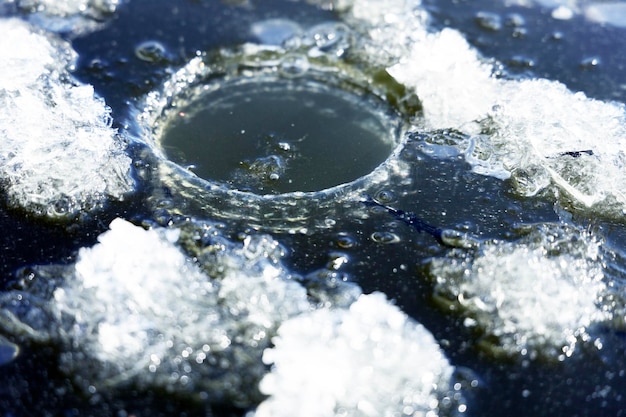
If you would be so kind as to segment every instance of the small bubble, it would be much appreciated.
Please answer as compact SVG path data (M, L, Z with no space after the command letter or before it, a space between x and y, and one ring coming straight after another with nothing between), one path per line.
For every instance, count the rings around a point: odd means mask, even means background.
M562 5L553 10L551 14L552 18L559 20L568 20L572 19L574 15L574 11L570 8L566 6Z
M586 70L591 70L597 68L600 64L601 63L600 58L596 57L587 57L582 60L579 65L581 69Z
M491 31L499 31L502 27L502 20L500 16L494 13L480 11L475 16L475 21L478 25L480 27L486 30Z
M550 38L553 40L559 41L563 39L564 37L564 36L563 32L559 31L555 31L551 34Z
M522 38L526 36L528 32L526 28L520 28L516 27L513 31L512 33L512 37L517 38Z
M284 76L289 77L296 77L300 76L304 74L309 70L310 66L308 59L304 56L296 54L292 54L284 57L281 62L279 69L280 73Z
M342 234L337 237L337 238L336 242L339 247L343 249L348 249L353 247L357 244L356 243L355 239L351 236L347 234Z
M520 68L531 68L536 66L536 63L534 59L521 55L515 55L508 61L509 65Z
M376 194L376 200L384 204L388 204L396 200L396 197L393 191L387 190L382 190Z
M152 40L141 42L135 49L135 55L141 60L146 62L155 63L165 61L167 60L166 52L166 48L160 42Z
M511 13L506 16L506 25L509 26L516 27L520 27L524 26L526 22L525 21L524 17L520 14L516 13Z
M318 55L325 54L331 56L341 57L350 46L350 29L345 25L340 23L333 22L329 23L323 23L315 26L308 31L308 41L315 48L310 52L314 55Z
M399 236L393 233L389 232L374 232L371 236L372 240L378 243L385 244L391 244L399 242L401 240Z

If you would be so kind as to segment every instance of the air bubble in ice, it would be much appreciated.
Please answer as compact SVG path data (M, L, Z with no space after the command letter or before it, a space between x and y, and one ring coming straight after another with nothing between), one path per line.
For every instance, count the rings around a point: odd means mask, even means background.
M136 46L135 51L135 55L141 60L146 62L155 63L162 62L167 60L167 52L166 48L163 44L158 41L154 40L149 40L141 43Z
M482 28L489 31L499 31L502 27L502 19L498 14L490 12L481 11L476 14L475 19L476 23Z
M279 68L280 73L285 76L290 77L295 77L304 75L310 68L310 64L306 56L301 55L297 54L287 54L281 61Z
M589 70L596 69L601 63L601 62L600 58L596 57L586 57L581 60L579 67L584 70Z
M338 58L343 56L350 46L351 42L350 30L345 24L334 22L329 22L316 25L307 31L307 39L313 48L309 53L314 56L321 55L333 56Z
M374 242L384 244L391 244L400 242L400 237L396 234L391 232L381 231L376 231L371 234L371 238Z

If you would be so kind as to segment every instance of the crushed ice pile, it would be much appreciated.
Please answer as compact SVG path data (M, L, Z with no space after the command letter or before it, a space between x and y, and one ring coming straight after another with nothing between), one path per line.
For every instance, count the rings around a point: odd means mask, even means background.
M27 317L18 317L22 303L42 294L3 294L3 307L7 308L12 322L17 323L16 333L27 331L33 339L55 343L67 347L61 366L86 393L92 386L98 390L129 383L142 387L160 387L198 394L214 401L227 399L236 404L248 405L257 394L255 381L266 371L260 357L276 327L288 317L309 309L305 288L287 279L283 270L269 262L263 255L274 245L269 239L258 242L250 241L238 251L220 253L218 261L222 276L212 280L174 245L180 237L180 230L145 230L118 218L111 223L111 230L101 235L97 246L80 250L75 266L57 278L58 269L40 268L40 280L63 281L56 289L46 289L52 295L39 311L31 311Z
M611 319L601 304L606 289L602 267L599 243L585 232L569 226L552 224L544 224L527 231L525 236L514 242L490 241L484 242L475 253L460 252L452 253L450 257L431 259L429 267L435 283L435 297L443 305L465 317L465 325L479 328L484 334L482 344L496 354L565 359L573 353L577 343L591 340L587 329L595 323Z
M363 295L347 309L324 309L295 317L282 324L273 340L275 347L265 351L263 361L273 365L272 372L264 377L260 385L262 392L270 396L257 409L255 417L298 416L302 417L355 416L390 416L394 415L425 416L438 415L441 400L449 389L453 368L444 356L431 334L422 326L412 321L396 307L390 304L381 292Z
M416 92L423 105L423 112L417 126L421 130L454 129L464 134L455 145L464 152L466 159L477 173L503 179L512 178L513 189L522 196L532 196L550 189L557 197L579 209L590 209L606 215L619 216L626 210L626 154L626 111L621 103L603 102L588 98L582 93L574 93L558 82L538 79L510 80L498 77L498 65L482 58L460 33L451 29L434 32L428 30L419 8L419 3L390 0L376 0L377 8L368 1L357 0L345 11L347 20L353 22L355 27L363 27L368 40L366 50L381 62L386 62L388 72L398 81ZM384 15L374 10L387 10Z
M227 242L218 239L209 243L211 231L203 228L145 230L117 218L94 247L81 249L75 265L38 267L28 286L1 295L0 323L9 334L20 335L24 343L43 343L61 346L61 367L84 392L99 392L116 387L158 387L206 400L247 406L260 402L262 393L271 397L259 407L258 415L365 415L386 415L394 412L420 416L439 409L439 398L450 392L449 381L453 370L430 333L391 304L381 294L362 295L350 306L311 303L306 291L278 261L280 246L268 236L247 237L238 247L226 247ZM204 241L205 245L198 253L204 264L196 264L175 245ZM277 331L276 347L263 353ZM272 362L273 372L264 378L259 391L258 384Z
M56 217L69 217L82 210L88 210L98 207L108 199L120 199L134 186L130 177L130 159L124 154L124 145L116 130L111 127L110 109L95 94L92 86L79 83L69 73L76 56L70 45L17 19L0 19L2 65L0 69L0 182L9 205L22 208L38 215Z

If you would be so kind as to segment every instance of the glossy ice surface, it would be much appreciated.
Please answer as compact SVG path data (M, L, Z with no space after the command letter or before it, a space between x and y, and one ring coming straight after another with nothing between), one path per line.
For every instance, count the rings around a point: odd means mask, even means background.
M158 416L619 416L626 410L626 303L625 154L624 3L583 1L340 0L336 1L15 1L0 3L0 163L0 417L41 415ZM173 152L167 132L183 127L178 139L190 146ZM254 134L237 145L220 127ZM294 138L282 129L303 126ZM351 163L361 153L372 158ZM303 141L317 138L311 149Z

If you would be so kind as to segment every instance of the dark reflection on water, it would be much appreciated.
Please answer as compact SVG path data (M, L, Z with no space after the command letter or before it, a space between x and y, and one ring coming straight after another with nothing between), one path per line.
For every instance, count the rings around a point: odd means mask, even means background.
M564 362L550 363L517 360L497 361L482 352L471 343L475 336L457 317L444 314L432 305L432 284L426 276L424 261L430 257L444 255L447 249L428 233L421 233L385 210L369 207L367 218L354 218L350 205L338 209L331 228L310 231L306 234L274 233L274 237L289 249L287 264L302 275L324 269L332 256L344 255L349 261L339 269L362 287L364 292L383 291L404 311L429 328L455 366L470 368L482 381L470 398L469 416L620 416L626 409L626 335L601 327L590 330L603 336L604 347L601 352L583 349ZM128 117L128 103L138 100L167 77L172 66L181 66L198 51L252 40L246 28L254 21L283 17L307 24L336 19L333 13L294 1L258 1L252 7L234 6L215 1L132 0L122 7L105 29L72 41L80 56L76 75L83 81L94 85L110 106L119 125ZM493 56L507 64L513 74L535 75L560 80L597 98L625 100L622 85L626 61L624 30L590 24L578 16L569 21L555 21L541 8L503 8L503 2L428 0L436 25L458 27L486 56ZM477 238L515 239L513 228L516 224L559 221L562 211L548 198L521 199L509 193L506 181L475 175L464 161L452 153L447 159L432 158L417 143L408 143L402 158L410 164L411 186L386 185L373 196L391 207L411 212L433 227L462 230ZM54 359L58 353L50 349L23 354L16 362L2 368L0 395L0 416L149 415L193 415L220 416L243 415L246 411L194 403L161 392L131 391L88 399L77 395L65 377L57 372ZM19 266L70 261L80 246L91 246L113 217L120 216L140 221L150 210L143 206L141 183L137 198L94 215L86 224L72 227L45 225L0 208L1 281L5 286ZM618 252L626 246L624 225L578 215L572 221L601 231ZM152 40L163 46L162 58L148 60L137 57L136 46ZM247 226L239 219L225 226L225 233L233 238ZM595 69L584 65L584 60L597 54L603 63ZM616 265L614 275L623 278L624 273ZM477 16L480 11L496 14Z
M355 180L371 172L389 156L397 144L383 102L362 94L358 95L303 78L291 80L272 79L221 84L218 80L213 91L201 93L185 106L178 106L164 129L160 144L170 159L181 165L191 165L191 170L199 177L220 182L238 190L262 194L276 194L300 191L305 192L318 191Z

